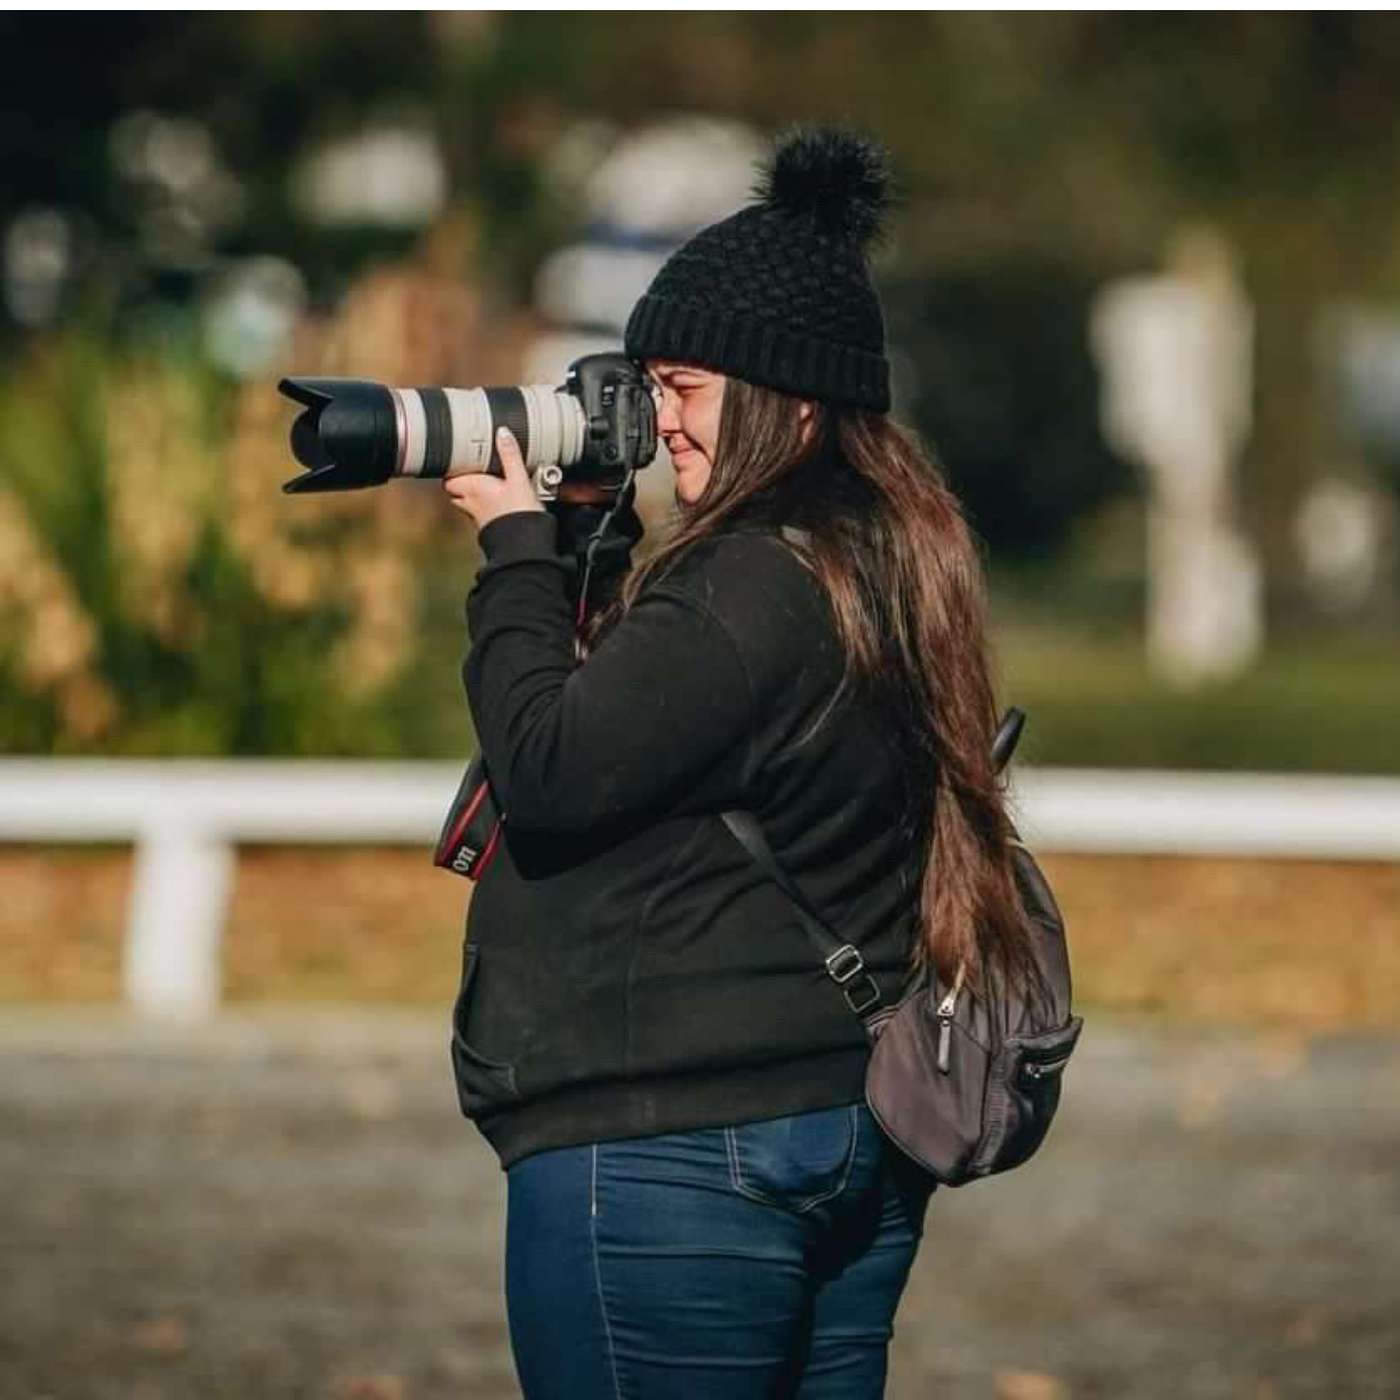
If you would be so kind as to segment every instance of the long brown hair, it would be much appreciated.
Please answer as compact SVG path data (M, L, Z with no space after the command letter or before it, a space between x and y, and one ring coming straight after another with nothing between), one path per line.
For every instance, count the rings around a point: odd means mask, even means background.
M956 497L917 436L881 414L814 403L810 431L804 432L795 397L732 377L726 380L712 473L700 501L681 509L676 530L626 577L616 598L589 621L585 648L630 607L643 587L700 539L744 519L803 528L811 543L798 552L826 590L845 654L844 676L826 715L849 686L888 708L912 776L905 830L923 853L918 927L909 958L914 975L932 964L945 986L965 959L967 985L980 994L991 968L1028 991L1041 985L1012 870L1004 792L990 756L997 721L987 645L985 590L980 554Z

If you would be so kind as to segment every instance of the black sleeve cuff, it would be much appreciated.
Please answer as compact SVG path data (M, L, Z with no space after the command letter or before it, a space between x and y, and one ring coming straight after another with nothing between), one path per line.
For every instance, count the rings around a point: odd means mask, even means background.
M510 512L493 518L478 532L478 544L488 566L530 559L559 560L556 519L549 511L524 509Z

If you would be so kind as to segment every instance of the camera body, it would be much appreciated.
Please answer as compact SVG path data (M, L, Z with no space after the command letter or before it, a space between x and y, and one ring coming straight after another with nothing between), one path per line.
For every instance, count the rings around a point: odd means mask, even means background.
M381 484L396 476L438 478L475 470L503 474L495 443L495 429L508 426L516 439L541 501L553 500L565 475L612 491L621 488L629 472L651 463L657 451L656 398L644 370L637 361L617 352L584 356L570 366L563 386L528 385L467 388L398 388L370 381L338 378L283 378L278 391L303 407L290 432L293 455L308 471L284 484L286 493L350 490Z

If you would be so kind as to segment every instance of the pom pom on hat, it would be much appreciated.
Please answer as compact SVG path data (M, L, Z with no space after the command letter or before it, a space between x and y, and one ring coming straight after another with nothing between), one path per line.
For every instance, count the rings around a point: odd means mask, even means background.
M823 231L863 246L882 236L884 216L894 200L888 151L875 140L840 127L796 127L783 134L768 167L761 172L753 193L770 209L797 215L810 215Z

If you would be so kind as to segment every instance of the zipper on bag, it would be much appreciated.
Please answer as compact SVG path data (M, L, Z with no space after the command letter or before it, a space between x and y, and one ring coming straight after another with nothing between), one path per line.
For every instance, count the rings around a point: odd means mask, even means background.
M958 995L962 984L966 964L960 964L954 984L938 1006L936 1014L940 1021L936 1061L938 1070L946 1075L950 1072L951 1030Z
M1068 1053L1056 1059L1044 1061L1031 1061L1024 1064L1021 1071L1028 1077L1036 1079L1060 1073L1068 1062L1070 1057Z

